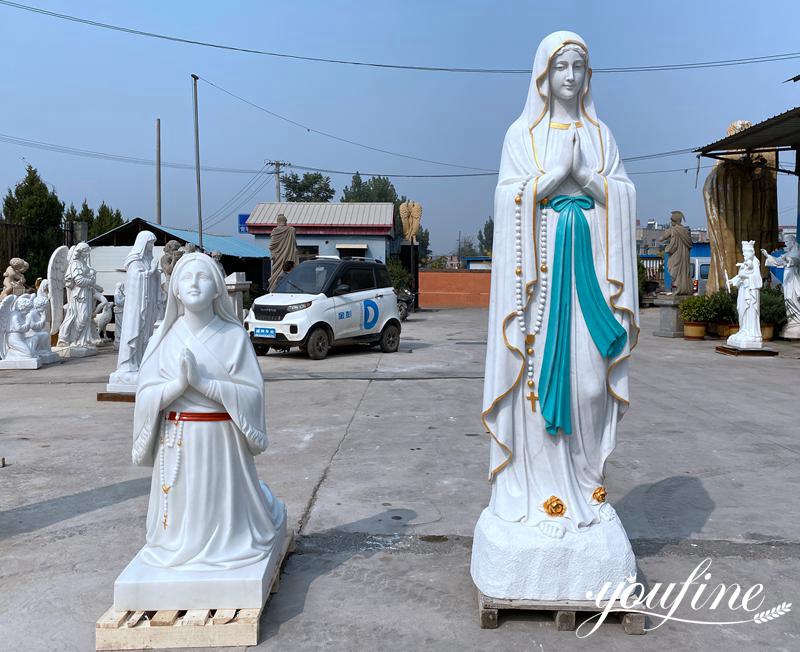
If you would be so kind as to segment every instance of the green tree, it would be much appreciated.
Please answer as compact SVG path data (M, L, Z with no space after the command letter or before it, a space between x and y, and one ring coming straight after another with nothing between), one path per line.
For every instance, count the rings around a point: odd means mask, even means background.
M82 205L80 212L79 212L76 220L89 223L91 225L95 219L95 215L93 210L89 207L86 199L84 199Z
M125 222L119 210L114 210L102 201L95 218L90 224L88 236L91 239L121 225Z
M474 241L471 236L465 236L461 238L460 247L456 248L455 254L460 258L477 256L480 255Z
M403 233L399 215L399 205L408 199L405 195L399 197L395 188L388 177L370 177L367 181L363 181L358 171L352 178L351 185L343 188L341 202L391 202L394 206L393 219L395 233Z
M419 255L420 261L427 261L430 257L431 253L430 246L430 237L429 230L421 227L420 228L417 233L417 239L419 247Z
M64 211L64 203L59 200L55 190L49 190L35 168L28 164L24 179L17 184L13 191L9 189L3 201L3 215L8 222L22 225L25 245L25 252L20 252L30 265L29 271L26 275L30 283L37 278L46 276L47 264L53 250L61 244L63 239L61 228Z
M63 221L68 222L79 221L78 213L73 203L70 203L69 208L65 211Z
M493 235L494 225L492 217L489 217L486 221L482 229L479 230L477 236L478 248L483 255L491 255L493 243Z
M288 174L282 177L281 181L284 189L286 201L293 202L328 202L335 196L335 189L332 187L330 178L318 172L305 172L302 178L296 173Z

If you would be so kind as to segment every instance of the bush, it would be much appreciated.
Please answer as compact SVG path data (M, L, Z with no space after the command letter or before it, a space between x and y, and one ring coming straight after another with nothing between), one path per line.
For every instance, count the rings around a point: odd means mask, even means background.
M773 324L777 327L780 327L787 322L787 312L783 292L775 288L766 287L761 289L760 296L760 321L764 324Z
M387 267L393 287L399 290L406 289L410 289L412 278L410 273L403 266L399 259L393 258L388 260Z
M729 324L738 324L738 314L735 295L722 288L715 293L708 296L709 321L718 323Z
M704 295L698 295L696 296L690 296L683 300L679 306L679 310L681 318L684 322L690 322L705 323L710 320L710 311L709 298Z

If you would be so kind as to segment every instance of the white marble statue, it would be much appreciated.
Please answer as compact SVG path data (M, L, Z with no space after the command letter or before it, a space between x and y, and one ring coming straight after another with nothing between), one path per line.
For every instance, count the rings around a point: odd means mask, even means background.
M64 309L66 301L66 294L65 277L69 260L69 247L60 245L52 254L48 264L47 277L40 286L40 290L46 285L44 290L50 301L50 335L57 336L64 317Z
M124 283L120 282L115 284L114 299L114 304L113 308L115 329L114 346L115 350L119 350L119 341L120 333L124 317L124 310L125 296ZM164 302L160 309L163 315Z
M109 342L109 338L107 334L106 329L111 320L114 304L106 300L98 305L95 311L94 320L100 344L101 343Z
M150 340L140 368L136 396L132 455L134 464L153 466L145 545L115 583L115 609L253 608L262 606L270 588L265 584L279 558L286 535L286 512L284 506L257 477L254 456L266 448L264 384L258 362L247 335L233 311L221 273L211 258L200 252L185 254L172 270L165 319Z
M50 351L49 334L46 330L46 316L42 309L41 301L37 305L37 297L33 294L7 295L0 303L0 369L38 369L41 365L56 361L59 357Z
M739 330L727 338L728 345L743 349L762 349L762 338L760 322L760 291L762 284L759 261L755 254L754 241L742 241L743 262L736 264L739 271L734 278L726 280L727 287L738 287L737 304L739 323Z
M781 337L789 339L800 339L800 246L795 235L786 235L785 252L777 257L771 256L767 251L762 249L762 253L765 257L765 265L773 267L780 267L784 269L782 285L787 313L787 322L780 332Z
M28 335L30 337L32 350L42 364L49 364L59 360L58 354L52 351L50 333L49 334L50 320L49 314L50 310L49 299L47 295L47 282L45 278L41 284L35 295L31 295L32 299L32 306L30 310L28 321L29 328Z
M482 420L491 437L490 469L491 499L475 527L471 569L473 580L484 594L500 598L556 600L586 600L586 592L636 575L635 559L626 534L611 505L606 502L605 463L615 445L617 425L629 405L628 358L638 338L637 263L635 241L635 188L625 172L612 131L600 121L592 97L588 47L576 33L561 31L547 36L536 51L529 93L522 113L506 132L496 190L491 292Z
M134 244L124 263L126 271L125 289L126 301L130 309L125 311L119 332L119 348L117 369L110 376L108 390L134 391L143 354L153 331L153 327L160 314L160 273L157 259L153 257L154 234L148 231L141 231L137 236Z
M66 288L67 300L65 315L59 329L58 346L72 350L71 355L85 355L95 353L94 313L96 286L96 271L90 264L90 247L85 241L70 248L63 283L58 284ZM52 293L57 279L48 277Z

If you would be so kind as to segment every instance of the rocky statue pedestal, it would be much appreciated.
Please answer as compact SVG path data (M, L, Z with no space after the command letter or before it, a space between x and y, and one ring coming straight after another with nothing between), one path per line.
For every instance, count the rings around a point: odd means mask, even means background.
M653 332L653 336L675 338L684 337L683 322L679 313L679 309L680 303L687 297L675 295L659 295L653 302L654 305L659 307L659 329Z
M97 355L98 351L96 347L92 346L86 346L76 345L72 346L66 345L68 346L58 346L53 349L61 358L66 359L87 357Z
M482 513L475 528L471 564L471 574L474 582L483 595L501 599L553 601L587 601L587 592L598 593L608 581L614 586L637 574L635 558L625 530L615 514L611 520L604 520L577 533L567 531L561 539L547 536L537 527L502 520L487 507Z

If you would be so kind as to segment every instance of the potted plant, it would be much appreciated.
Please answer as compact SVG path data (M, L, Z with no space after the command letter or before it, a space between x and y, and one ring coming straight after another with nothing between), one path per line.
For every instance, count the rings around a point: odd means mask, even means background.
M707 329L709 333L714 333L721 338L726 338L738 330L738 313L736 305L736 294L729 292L725 289L722 289L708 296L709 323Z
M707 296L703 295L697 295L688 297L682 301L679 307L680 316L684 323L684 335L685 339L696 340L700 340L704 339L706 332L706 325L709 320L709 300Z
M761 289L760 296L760 316L762 336L763 340L768 341L773 339L775 328L780 328L787 320L787 315L785 301L783 292L775 288L766 287Z

